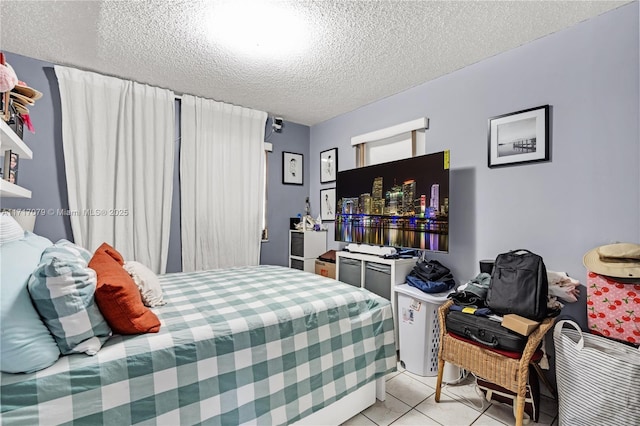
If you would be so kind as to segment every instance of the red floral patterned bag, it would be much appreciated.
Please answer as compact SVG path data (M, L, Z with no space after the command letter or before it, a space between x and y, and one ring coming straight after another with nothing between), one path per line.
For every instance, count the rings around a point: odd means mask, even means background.
M617 281L610 277L603 276L592 272L588 272L587 279L587 303L588 325L592 333L601 335L637 345L640 344L640 283L625 283Z

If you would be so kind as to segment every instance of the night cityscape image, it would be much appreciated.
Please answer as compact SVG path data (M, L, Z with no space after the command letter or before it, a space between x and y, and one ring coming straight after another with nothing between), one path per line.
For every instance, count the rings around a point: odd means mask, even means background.
M338 172L336 195L337 200L335 226L336 240L348 242L448 252L449 211L449 160L447 151Z

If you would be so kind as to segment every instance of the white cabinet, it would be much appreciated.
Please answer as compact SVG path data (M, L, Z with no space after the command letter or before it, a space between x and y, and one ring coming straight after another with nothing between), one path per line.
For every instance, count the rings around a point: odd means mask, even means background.
M364 288L391 301L392 305L396 339L396 345L398 349L398 333L397 300L394 287L406 283L406 277L416 264L417 258L399 259L386 259L373 255L341 251L336 253L336 279L345 283Z
M315 273L315 261L317 257L326 252L327 231L307 231L289 230L289 267Z
M4 121L0 119L0 155L4 155L5 150L11 150L19 155L19 160L32 159L32 152L28 147ZM0 197L12 197L31 198L31 191L2 179L0 182Z

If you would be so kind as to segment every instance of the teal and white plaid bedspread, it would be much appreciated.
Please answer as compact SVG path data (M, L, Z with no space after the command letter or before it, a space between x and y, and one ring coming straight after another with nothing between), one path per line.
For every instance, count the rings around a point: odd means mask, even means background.
M394 370L396 361L392 314L389 302L369 292L316 275L274 265L224 270L173 274L160 277L168 304L154 309L163 324L159 333L134 336L115 336L93 357L78 354L62 357L53 366L33 374L2 374L0 378L1 424L6 425L65 424L112 425L145 424L286 424L297 420L339 399L361 386Z

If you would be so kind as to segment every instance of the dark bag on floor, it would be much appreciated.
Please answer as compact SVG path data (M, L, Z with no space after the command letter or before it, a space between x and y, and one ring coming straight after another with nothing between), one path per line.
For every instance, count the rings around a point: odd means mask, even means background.
M541 320L548 316L547 306L548 284L546 269L542 257L527 250L515 250L497 256L492 274L491 281L486 300L487 306L500 315L515 314L537 321Z
M540 392L538 377L534 368L530 364L529 371L527 389L525 400L525 418L529 418L534 422L539 422ZM477 386L483 393L488 402L500 402L512 406L515 417L516 403L516 394L502 387L477 377Z
M515 352L523 352L525 346L529 338L519 334L504 327L498 322L488 318L462 312L450 310L447 314L445 324L447 331L481 344L489 348L498 349Z

